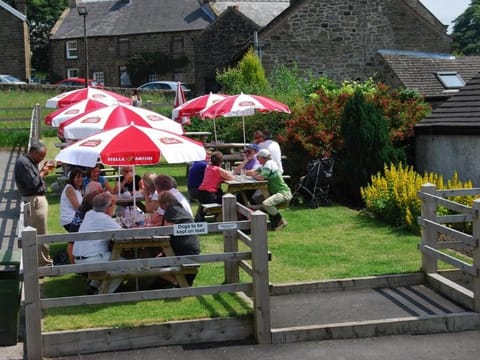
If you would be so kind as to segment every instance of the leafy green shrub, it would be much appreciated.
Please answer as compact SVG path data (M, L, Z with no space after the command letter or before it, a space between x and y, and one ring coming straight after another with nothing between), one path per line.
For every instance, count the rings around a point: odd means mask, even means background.
M391 164L389 166L385 165L383 173L379 172L375 175L372 175L370 183L366 186L361 188L361 194L367 210L377 218L395 226L403 227L418 235L421 230L417 224L417 218L421 213L421 202L417 195L418 192L425 183L432 183L439 189L449 189L472 188L472 184L470 181L464 182L460 181L456 172L452 178L445 183L443 177L438 174L430 172L422 175L414 171L412 166L403 165L401 163L397 165ZM457 197L450 198L450 200L471 206L473 200L473 196ZM450 212L444 208L439 208L439 214L446 214Z

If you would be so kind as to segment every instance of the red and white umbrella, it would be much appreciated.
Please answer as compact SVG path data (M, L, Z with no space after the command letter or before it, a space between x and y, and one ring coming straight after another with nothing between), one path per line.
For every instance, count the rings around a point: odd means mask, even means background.
M85 99L92 99L100 101L109 104L114 104L121 103L132 104L131 99L122 95L118 94L114 92L102 89L88 87L65 92L47 100L45 107L50 108L61 108L67 106Z
M99 101L91 99L86 99L70 105L56 110L51 113L45 117L45 124L49 125L53 127L59 127L60 124L65 121L81 114L87 113L94 110L102 108L108 106L106 103Z
M201 111L226 98L228 95L219 94L211 93L204 95L195 98L188 101L184 104L177 107L173 110L179 116L188 116L186 117L200 116ZM215 120L214 122L214 127L215 141L217 140L216 131Z
M184 132L181 125L167 117L150 110L125 104L116 104L86 113L70 119L60 124L58 131L58 136L63 139L78 140L97 133L103 131L132 124L157 129L166 130L180 135Z
M159 163L162 155L168 163L185 163L205 159L206 155L203 144L184 136L170 132L131 124L131 125L116 128L93 135L78 141L61 150L57 155L55 159L64 163L81 166L92 167L96 164L99 158L101 163L113 166L151 165Z
M256 111L261 113L276 112L291 113L287 105L270 98L262 96L245 94L242 93L238 95L231 95L209 107L200 113L201 118L210 118L214 119L220 117L233 117L242 116L244 143L246 142L244 117L254 115Z
M172 118L173 120L178 122L183 125L186 124L190 124L190 118L185 116L179 116L179 114L174 110L177 108L182 105L186 102L186 99L184 91L181 82L178 81L177 84L174 102L174 108L172 111Z

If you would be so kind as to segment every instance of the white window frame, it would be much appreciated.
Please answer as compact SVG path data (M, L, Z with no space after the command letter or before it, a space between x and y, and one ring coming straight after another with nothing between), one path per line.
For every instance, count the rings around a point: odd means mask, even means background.
M77 40L69 40L71 41L66 41L66 48L65 46L66 52L66 59L78 59L78 55L79 51L78 48L78 44Z
M99 84L105 85L105 79L104 72L94 72L93 75L93 79Z
M441 82L445 89L458 89L464 86L465 82L461 76L461 75L454 71L443 71L439 72L436 72L436 76L440 82Z
M75 77L79 77L79 69L77 68L68 68L67 71L67 78Z

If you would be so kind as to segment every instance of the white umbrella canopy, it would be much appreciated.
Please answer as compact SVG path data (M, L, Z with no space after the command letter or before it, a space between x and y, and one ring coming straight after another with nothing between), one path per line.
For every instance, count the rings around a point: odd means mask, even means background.
M134 124L141 126L170 131L177 134L183 134L183 129L181 125L167 117L150 110L125 104L116 104L83 114L70 119L59 125L58 136L63 139L76 140L81 139L99 132L112 129L118 127Z
M254 115L256 111L261 113L276 112L291 113L287 105L267 97L256 95L245 94L241 93L242 94L228 96L224 99L203 110L199 115L203 118L209 118L214 119L220 117L235 117L242 116L243 132L243 140L246 144L245 121L244 117Z
M79 115L108 106L110 104L104 102L92 99L85 99L62 108L60 108L47 115L45 118L45 124L49 125L53 127L59 127L60 124L65 121Z
M45 107L50 108L61 108L67 106L85 99L92 99L100 101L109 104L114 104L121 103L132 104L132 100L129 98L111 91L95 88L88 87L74 90L62 93L58 95L47 100Z
M158 164L162 156L169 163L184 163L206 159L206 154L203 144L184 136L163 130L154 129L131 124L131 125L112 129L90 136L68 146L59 152L55 159L62 162L74 165L89 167L93 167L99 159L101 163L112 166L122 166L151 165Z

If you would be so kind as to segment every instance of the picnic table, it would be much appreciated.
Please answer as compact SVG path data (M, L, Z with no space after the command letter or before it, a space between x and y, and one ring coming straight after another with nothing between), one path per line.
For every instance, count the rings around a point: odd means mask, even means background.
M265 180L257 180L252 177L248 176L237 175L234 180L225 180L224 182L226 185L226 193L239 194L243 203L248 206L250 205L249 194L252 190L254 191L259 190L265 199L270 196L268 189L268 182Z

